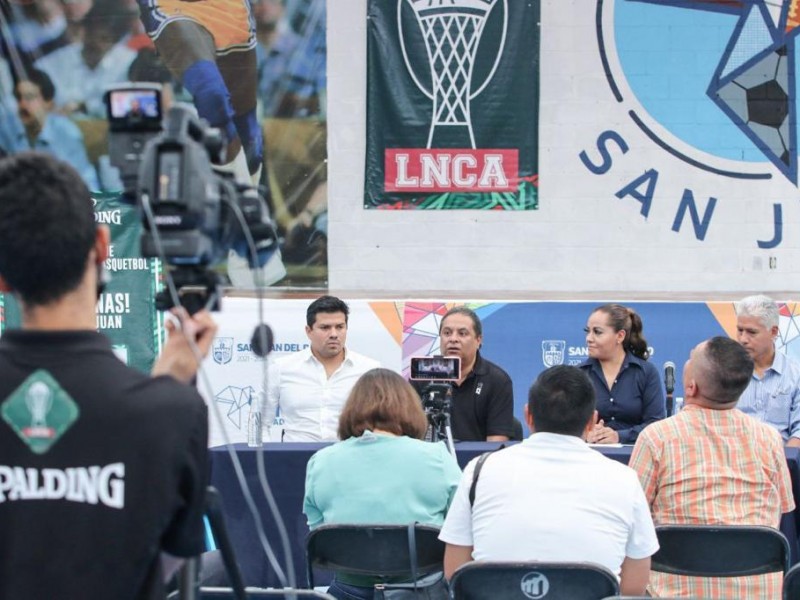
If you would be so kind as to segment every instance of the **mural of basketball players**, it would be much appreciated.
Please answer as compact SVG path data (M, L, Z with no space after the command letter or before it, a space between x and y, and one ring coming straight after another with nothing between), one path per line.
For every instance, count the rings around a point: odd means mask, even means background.
M264 154L262 132L256 116L256 37L250 13L250 3L239 0L138 0L141 20L168 68L192 96L199 115L211 124L225 132L228 141L227 158L238 181L259 180Z

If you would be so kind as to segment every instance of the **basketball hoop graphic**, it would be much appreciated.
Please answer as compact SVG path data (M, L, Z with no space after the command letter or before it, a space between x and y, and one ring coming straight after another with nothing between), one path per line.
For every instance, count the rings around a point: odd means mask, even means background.
M494 75L503 53L507 34L508 12L507 0L398 0L398 23L400 43L406 68L418 89L434 103L427 144L427 149L432 147L434 132L439 127L467 127L472 149L476 148L469 103L482 92ZM473 91L473 68L484 27L491 10L501 1L503 5L503 22L501 39L493 65L483 82ZM402 6L405 1L411 6L418 23L425 43L431 75L431 85L425 86L420 80L409 58L403 32Z

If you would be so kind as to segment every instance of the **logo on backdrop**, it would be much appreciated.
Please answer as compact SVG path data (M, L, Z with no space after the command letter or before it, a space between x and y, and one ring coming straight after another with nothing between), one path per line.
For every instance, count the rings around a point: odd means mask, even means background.
M548 368L563 364L565 356L566 340L542 340L542 358L544 366Z
M631 120L656 146L692 167L723 178L746 180L770 180L776 175L797 189L798 177L797 112L795 82L795 39L800 30L796 2L759 0L744 2L718 2L695 0L667 3L660 0L598 0L596 21L600 52L607 79L616 100L625 107ZM683 191L671 230L678 232L689 218L697 240L705 240L718 200L712 196L703 198L687 187ZM616 158L632 149L620 133L611 129L599 133L595 149L586 149L579 155L586 169L598 176L610 171ZM641 203L641 215L647 217L657 188L659 169L655 164L615 193L618 198L632 197ZM782 204L772 204L774 229L771 238L755 240L760 248L774 248L782 242ZM699 34L703 31L728 32L728 36ZM649 23L647 36L641 36L641 23ZM671 60L651 60L652 56L671 56Z
M212 345L212 356L215 363L222 365L231 362L233 355L233 350L234 338L230 337L218 337L213 340Z
M369 0L370 34L368 65L368 139L367 198L374 204L384 204L383 194L429 194L453 192L487 195L482 206L461 198L459 207L445 202L420 208L533 208L490 200L491 193L521 194L523 187L537 185L536 163L538 75L536 67L538 52L538 3L516 3L505 0L395 0L394 5L380 0ZM386 41L386 31L396 31L396 39Z
M214 400L220 407L227 422L236 428L241 430L246 422L246 416L253 398L257 397L255 390L252 386L238 386L228 385L214 394Z
M523 577L520 584L520 589L524 595L532 600L537 600L545 597L549 591L549 582L547 578L544 574L537 572L530 572Z

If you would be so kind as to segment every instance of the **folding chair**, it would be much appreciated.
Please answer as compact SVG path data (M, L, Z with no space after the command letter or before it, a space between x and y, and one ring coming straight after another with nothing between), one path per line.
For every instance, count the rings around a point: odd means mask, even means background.
M409 542L409 525L361 524L333 524L322 526L310 532L306 543L307 577L308 589L314 589L314 568L357 575L371 576L381 581L411 577ZM438 538L439 528L415 524L414 530L416 541L417 569L418 577L443 570L444 544Z
M605 567L594 563L584 562L470 562L457 569L449 584L454 600L494 600L500 598L504 600L529 600L533 598L545 598L549 600L599 600L619 593L619 585L616 575Z
M741 577L780 572L784 574L789 570L789 544L784 535L776 529L762 526L745 526L666 525L655 527L660 548L651 559L651 570L665 573L699 577Z
M800 600L800 564L796 564L790 569L789 569L784 578L783 591L783 600Z

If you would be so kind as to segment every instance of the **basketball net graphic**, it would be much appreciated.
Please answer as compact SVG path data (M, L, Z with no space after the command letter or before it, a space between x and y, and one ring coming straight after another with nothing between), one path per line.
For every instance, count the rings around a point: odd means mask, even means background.
M433 111L427 144L430 149L436 127L460 126L468 129L471 147L476 148L470 112L470 101L482 92L495 73L504 47L507 28L508 10L505 6L502 38L494 65L483 83L475 92L471 92L474 61L488 15L499 0L398 0L398 22L401 29L400 38L403 55L407 69L418 88L433 101ZM401 10L403 1L408 2L412 8L420 27L426 46L432 82L430 90L419 81L408 57L402 30Z

